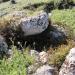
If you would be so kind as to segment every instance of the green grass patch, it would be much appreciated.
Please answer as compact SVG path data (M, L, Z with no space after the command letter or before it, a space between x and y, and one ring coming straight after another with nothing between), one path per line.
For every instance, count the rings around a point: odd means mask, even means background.
M70 26L71 28L75 28L75 9L69 10L71 9L66 9L68 10L65 9L63 10L56 10L52 11L52 15L51 19L53 23L58 23L64 25Z
M75 9L68 9L60 10L56 9L58 10L53 10L52 13L51 19L54 24L63 25L61 26L68 27L71 31L73 33L75 33Z
M0 61L0 75L27 75L27 66L28 66L34 62L34 58L29 55L28 53L28 49L25 49L23 52L23 54L19 51L17 49L14 45L12 48L13 51L13 55L11 60L3 58L5 59L1 60Z
M50 1L48 0L17 0L17 3L15 4L11 4L10 1L6 2L0 4L0 12L7 12L7 13L17 10L23 10L23 6L24 7L30 4L38 4L43 2L46 3Z
M58 5L64 0L15 0L18 2L15 4L11 4L10 1L6 2L0 4L0 12L4 13L8 13L16 10L23 10L23 7L25 7L29 5L40 4L44 3L45 6L48 2L49 3L53 2L54 6L57 7L58 7ZM65 3L66 4L67 2L67 4L71 2L75 3L75 0L65 0L64 4ZM43 6L42 4L41 6Z

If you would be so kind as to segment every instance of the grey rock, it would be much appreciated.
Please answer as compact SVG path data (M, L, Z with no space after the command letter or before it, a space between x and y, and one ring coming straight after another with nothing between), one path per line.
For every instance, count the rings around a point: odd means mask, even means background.
M59 75L75 75L75 48L72 48L69 53L66 57L65 61L62 66L60 70Z
M7 43L6 43L4 38L0 35L0 57L2 57L5 53L6 55L8 51L8 47Z
M42 33L48 26L48 14L46 12L42 12L36 16L24 18L21 19L20 24L21 28L24 33L25 36L38 34Z
M48 65L44 65L42 66L36 70L36 73L32 75L56 75L55 72L55 68Z
M61 26L56 24L55 24L52 26L56 29L58 30L56 31L63 32L67 37L69 32L69 31L68 27Z
M49 31L51 32L47 35L50 36L50 40L51 44L56 45L66 42L66 37L64 33L59 31Z
M48 61L48 53L44 51L43 51L39 53L41 63L44 64L46 64Z

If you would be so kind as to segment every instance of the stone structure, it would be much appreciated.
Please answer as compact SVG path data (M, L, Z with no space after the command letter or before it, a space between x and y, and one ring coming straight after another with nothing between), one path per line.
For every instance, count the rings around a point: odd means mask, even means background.
M43 12L39 14L36 16L30 17L22 18L20 24L21 28L24 33L25 36L38 34L43 32L43 31L47 29L48 25L48 14L45 12Z

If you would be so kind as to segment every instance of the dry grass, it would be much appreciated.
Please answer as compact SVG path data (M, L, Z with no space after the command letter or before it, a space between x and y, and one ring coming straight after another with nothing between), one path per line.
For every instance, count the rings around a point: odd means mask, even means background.
M57 48L54 49L50 48L49 52L48 50L49 56L49 64L52 64L58 67L59 69L65 59L66 56L71 48L73 48L75 44L74 45L74 41L68 40L68 44L66 45L62 45Z

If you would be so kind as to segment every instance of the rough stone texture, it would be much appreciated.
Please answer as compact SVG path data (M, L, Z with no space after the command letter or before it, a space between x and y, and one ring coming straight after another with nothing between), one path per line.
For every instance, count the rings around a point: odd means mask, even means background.
M35 57L35 59L37 59L37 60L35 60L35 63L33 65L31 65L27 68L27 75L58 75L57 72L56 68L54 67L52 65L50 66L48 65L48 55L47 52L43 51L39 53L36 51L35 50L32 50L30 51L30 55ZM38 59L37 58L38 58Z
M48 36L46 37L50 39L50 44L51 42L52 46L56 46L60 44L66 43L66 39L67 37L65 29L62 27L61 28L57 25L54 25L50 26L49 32L48 32L46 36Z
M6 55L8 51L8 47L7 43L6 43L4 38L0 35L0 57L2 57L5 53Z
M66 27L59 25L55 24L52 26L60 32L62 32L67 36L69 36L70 30L68 27Z
M7 53L7 56L9 60L12 60L13 54L13 53L12 49L9 49Z
M62 66L60 70L59 75L75 75L75 48L72 48L66 58L65 61Z
M45 64L46 63L48 62L48 54L45 52L43 51L39 53L41 63Z
M24 18L21 19L21 23L20 24L21 28L24 33L25 36L29 35L33 35L38 34L44 31L48 26L48 14L45 12L43 12L41 13L36 16Z
M55 72L55 68L48 65L44 65L42 66L36 70L36 73L32 75L56 75Z
M48 34L50 34L50 39L52 44L55 45L63 43L67 40L66 39L65 35L61 32L56 31L52 31Z
M28 75L33 75L39 67L43 65L44 64L46 64L48 59L47 60L48 56L47 53L43 51L41 52L40 53L35 50L30 50L30 54L32 57L33 55L35 59L35 63L32 65L31 65L27 68L28 72Z

